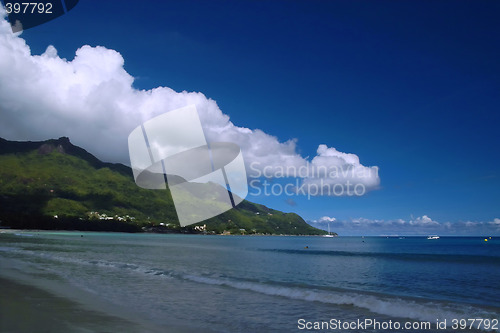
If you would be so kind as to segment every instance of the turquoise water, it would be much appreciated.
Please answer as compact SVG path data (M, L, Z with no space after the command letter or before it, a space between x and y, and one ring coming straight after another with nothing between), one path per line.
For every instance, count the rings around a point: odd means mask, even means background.
M428 241L425 237L390 238L374 237L256 237L60 232L0 233L0 254L5 260L25 264L29 271L42 272L54 276L109 302L132 309L138 315L160 326L175 325L224 332L298 332L298 319L313 322L334 319L345 321L372 318L382 321L429 321L435 326L436 320L446 320L449 326L453 319L481 318L500 319L500 239L468 238L443 238Z

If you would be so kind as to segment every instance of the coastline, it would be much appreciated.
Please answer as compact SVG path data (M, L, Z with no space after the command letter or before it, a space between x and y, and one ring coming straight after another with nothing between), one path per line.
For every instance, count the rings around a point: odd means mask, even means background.
M168 331L183 333L194 333L194 329L187 327L157 325L133 312L133 308L118 307L95 295L72 285L67 280L55 279L53 275L42 272L33 271L31 267L20 261L7 259L0 262L0 326L0 332L39 332L62 333L73 332L78 333L101 332L119 332L130 333L143 332L160 333Z
M247 237L266 236L272 236L295 237L322 237L325 235L309 234L264 234L259 233L253 234L230 234L206 233L174 232L155 232L145 231L141 232L129 233L121 231L99 231L77 230L55 229L46 230L44 229L22 229L0 228L0 234L5 233L10 233L29 232L33 233L44 232L63 232L86 233L90 232L95 233L126 234L165 234L176 235L215 236L243 236ZM334 237L338 237L340 235L334 235Z
M124 318L97 312L69 299L58 296L40 288L0 276L0 292L3 296L0 300L0 331L5 332L52 332L56 333L104 331L137 332L140 326Z
M333 242L315 237L307 238L281 237L171 237L160 235L134 235L114 233L50 232L17 231L11 234L0 234L2 259L0 263L0 275L19 284L9 288L19 293L4 293L11 327L5 327L4 331L40 332L39 327L12 327L18 321L24 321L24 312L52 331L91 332L99 331L180 332L256 332L272 328L275 332L295 331L297 318L330 318L331 314L341 319L372 318L379 320L427 320L457 318L466 315L495 319L498 308L493 285L498 279L496 242L484 243L480 240L446 238L441 242L429 242L422 237L401 241L384 237L366 238L366 243L350 237L342 237ZM380 286L377 274L404 275L395 282ZM425 282L415 291L410 277L423 271L428 272L420 278ZM362 276L358 281L369 287L349 288L353 276ZM466 276L487 276L472 286ZM442 276L455 279L458 283L450 285ZM351 265L349 270L337 270L346 264ZM394 293L394 285L406 288ZM46 292L41 297L32 287ZM368 269L375 274L369 276L363 275ZM327 273L315 274L319 270L327 269ZM54 325L62 326L60 330L52 329ZM61 306L60 299L70 302ZM26 303L16 305L19 300ZM89 321L82 321L81 315Z

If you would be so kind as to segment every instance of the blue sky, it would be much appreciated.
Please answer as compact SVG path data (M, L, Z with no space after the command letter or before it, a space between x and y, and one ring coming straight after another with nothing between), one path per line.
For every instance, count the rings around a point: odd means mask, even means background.
M54 45L60 57L71 60L82 45L101 46L118 51L124 59L126 71L135 78L134 87L142 90L164 85L178 91L195 91L213 99L234 124L252 129L259 129L278 138L281 143L296 138L298 152L305 157L314 157L319 144L335 147L338 151L356 154L363 166L379 166L380 186L361 197L261 197L249 196L249 200L258 202L280 210L297 212L308 221L319 221L323 217L335 218L337 228L347 234L428 233L427 225L418 224L418 218L425 216L440 224L473 222L499 235L498 224L489 223L500 217L500 161L498 132L500 103L500 3L496 1L238 1L81 1L73 10L58 19L24 32L21 36L31 48L32 54L42 54L49 45ZM414 223L407 229L397 229L389 222L400 219ZM345 226L360 219L375 222L363 225L363 231ZM376 227L376 221L385 221L383 230Z

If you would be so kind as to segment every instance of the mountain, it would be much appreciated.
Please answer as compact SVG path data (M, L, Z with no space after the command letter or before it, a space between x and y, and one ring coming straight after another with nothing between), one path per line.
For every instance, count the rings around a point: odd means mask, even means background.
M245 200L236 207L222 214L205 221L184 228L180 227L169 190L148 190L138 187L134 181L131 169L123 164L104 163L85 150L72 144L67 137L37 142L19 142L0 139L0 222L3 227L41 229L96 230L137 232L142 230L161 232L196 232L242 234L264 234L321 235L327 232L308 225L298 214L281 212Z

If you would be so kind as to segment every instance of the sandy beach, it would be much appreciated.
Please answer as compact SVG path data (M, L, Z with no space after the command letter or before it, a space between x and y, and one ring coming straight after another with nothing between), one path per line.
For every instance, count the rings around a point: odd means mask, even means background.
M348 322L373 318L379 322L418 323L432 323L427 332L452 332L431 325L439 321L470 316L489 319L490 323L497 322L499 310L496 283L499 279L498 243L493 239L486 244L483 239L443 237L437 242L421 237L405 238L368 237L364 238L342 237L331 239L320 237L244 237L76 232L49 232L20 231L0 234L0 332L175 332L301 332L298 320L311 321L337 319ZM379 332L375 327L366 332Z
M83 305L63 297L57 296L38 288L0 277L0 292L2 296L0 300L0 332L48 332L55 333L62 332L136 332L141 331L139 327L134 323L122 318L97 312L87 308Z
M71 285L50 273L33 270L30 266L15 260L3 258L0 264L0 333L45 333L64 333L73 332L77 333L96 332L153 332L180 332L187 333L192 331L183 327L156 325L134 313L133 304L125 304L121 307L107 302L98 296Z

